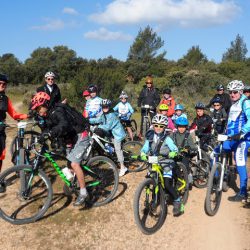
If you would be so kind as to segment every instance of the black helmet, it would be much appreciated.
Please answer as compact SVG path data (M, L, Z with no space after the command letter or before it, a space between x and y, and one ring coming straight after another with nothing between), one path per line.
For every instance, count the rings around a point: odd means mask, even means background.
M97 88L96 85L92 85L94 84L88 86L88 91L91 93L96 93L97 92Z
M101 103L101 106L104 107L110 107L112 103L111 100L107 99L103 99Z
M163 94L169 94L170 96L171 92L171 89L167 88L163 90Z
M205 109L205 105L201 102L197 102L199 103L196 103L195 108L196 109Z
M246 92L250 92L250 86L249 85L245 85L243 92L243 93Z
M215 98L212 100L213 105L215 103L222 103L222 101L220 97L219 96Z
M221 84L217 86L217 91L222 90L224 90L224 86Z
M4 81L2 82L8 83L8 79L7 75L3 74L0 73L0 81Z

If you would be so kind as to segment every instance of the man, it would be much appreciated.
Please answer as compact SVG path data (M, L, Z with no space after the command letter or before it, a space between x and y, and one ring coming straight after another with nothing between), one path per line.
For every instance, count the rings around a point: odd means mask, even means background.
M246 166L248 149L250 145L250 102L247 98L243 93L244 88L244 84L238 80L234 80L229 83L227 87L229 91L231 100L232 100L232 105L229 112L226 134L231 138L223 143L223 149L229 152L234 152L235 161L237 170L240 178L240 191L234 196L227 198L231 201L237 202L242 201L247 199L247 183L248 179Z
M55 82L55 74L52 72L50 71L45 74L45 84L42 86L37 88L37 93L40 92L44 92L48 94L50 96L49 109L54 107L56 103L57 103L61 102L61 95L60 90ZM66 99L62 102L64 103L66 103Z
M23 119L27 119L29 116L26 114L17 113L14 109L12 103L8 97L6 96L5 92L8 81L8 77L4 74L0 74L0 172L1 170L3 161L5 158L5 152L6 154L5 145L6 140L5 125L6 113L7 113L14 119L18 119L22 120Z
M224 108L227 113L228 113L231 106L231 101L230 96L226 93L224 91L224 86L220 84L220 85L217 86L217 94L215 94L206 107L209 108L213 105L213 100L214 100L219 97L220 98L222 107Z
M160 97L157 89L153 87L153 79L151 76L147 76L146 79L146 85L143 86L143 88L140 93L138 100L138 107L145 106L143 105L148 105L152 107L149 113L152 121L152 119L156 113L156 108L158 105L160 101ZM141 119L140 136L142 131L143 125L143 118L146 112L147 111L143 108L141 108Z

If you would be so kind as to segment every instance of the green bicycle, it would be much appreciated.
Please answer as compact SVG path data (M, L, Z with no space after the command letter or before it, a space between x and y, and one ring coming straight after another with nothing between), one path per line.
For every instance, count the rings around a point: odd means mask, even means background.
M165 187L163 175L163 169L162 164L173 164L173 160L165 159L159 160L157 156L148 156L148 172L146 178L138 187L135 194L134 199L134 213L135 221L140 230L145 234L152 234L159 230L163 224L166 218L167 214L167 208L170 201L170 197ZM187 201L189 192L188 183L188 173L186 167L180 162L175 162L175 167L178 168L178 175L173 175L173 185L177 191L182 200L184 205Z
M66 195L79 194L79 189L77 179L75 175L72 180L68 180L63 170L56 161L60 161L62 160L67 162L66 158L49 151L47 146L44 142L43 144L33 144L33 151L37 154L31 165L20 165L9 168L0 174L0 185L5 187L5 191L0 194L0 217L10 223L19 225L34 222L41 218L44 215L51 205L53 193L52 185L50 180L42 168L45 162L50 162L56 172L64 183L64 191ZM115 195L118 187L118 183L119 179L118 175L118 171L114 162L108 158L103 156L97 156L90 159L86 164L82 164L82 168L85 174L85 180L87 189L89 193L89 198L87 202L89 206L101 206L111 201ZM21 189L20 173L23 171L25 178L25 187ZM34 149L39 145L40 149Z

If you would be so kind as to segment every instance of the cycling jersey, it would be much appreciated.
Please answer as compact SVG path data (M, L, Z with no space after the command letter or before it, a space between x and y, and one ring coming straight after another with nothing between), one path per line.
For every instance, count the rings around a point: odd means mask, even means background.
M175 114L170 118L174 121L172 122L175 122L177 118L182 117L187 118L187 115L184 113L182 113L182 114L178 116L179 115Z
M131 115L134 113L134 110L130 104L131 103L125 102L126 103L120 102L112 109L117 112L118 112L118 114L122 121L123 120L129 120Z
M91 118L100 117L102 114L102 108L101 106L102 98L95 96L97 97L92 98L88 100L87 99L86 107L86 109L85 107L87 114L88 112L88 117ZM91 120L90 121L91 123Z

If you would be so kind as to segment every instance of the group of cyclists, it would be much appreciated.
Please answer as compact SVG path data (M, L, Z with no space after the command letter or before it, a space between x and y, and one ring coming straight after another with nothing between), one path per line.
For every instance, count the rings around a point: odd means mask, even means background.
M223 143L223 148L228 151L233 152L235 163L240 179L240 192L228 199L231 201L241 201L247 199L247 182L248 178L246 165L248 149L250 145L250 101L248 97L250 93L250 88L246 87L242 81L234 80L228 83L227 88L229 94L225 93L224 85L217 86L217 93L206 106L202 101L195 104L196 116L190 126L187 116L184 112L184 104L176 103L169 88L164 89L162 100L158 89L154 87L152 76L146 76L146 84L141 91L138 100L138 106L141 110L141 117L145 116L145 109L141 108L145 105L150 106L151 125L146 134L142 135L143 118L141 121L139 138L144 141L140 156L142 161L146 161L148 155L162 156L171 159L176 157L178 152L185 151L193 158L197 150L197 146L194 142L191 134L193 130L200 139L200 146L205 152L210 142L210 136L212 132L229 135L229 139ZM17 113L5 93L6 86L8 79L7 75L0 74L0 170L5 154L5 142L6 138L4 122L7 112L14 119L26 119L33 116L38 121L42 132L40 141L50 138L58 138L62 141L72 145L71 150L67 155L67 159L71 162L71 166L79 182L80 191L74 205L83 205L88 195L84 179L84 174L80 166L90 141L90 130L101 136L109 136L113 142L119 165L119 177L124 176L128 170L124 164L124 158L122 148L122 142L128 133L130 140L134 140L130 120L134 110L127 95L123 90L119 97L120 101L113 107L112 101L98 96L98 89L96 85L90 85L83 92L83 97L86 101L82 115L85 122L83 126L73 126L65 111L66 99L62 100L60 90L55 82L55 74L49 71L45 75L45 84L37 89L37 93L32 97L29 115ZM174 166L163 167L163 174L165 186L173 199L173 214L177 216L183 213L184 209L181 198L171 183L171 177L177 173ZM214 109L209 116L205 110L210 107ZM4 192L4 187L0 185L0 192Z

